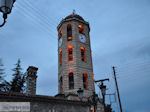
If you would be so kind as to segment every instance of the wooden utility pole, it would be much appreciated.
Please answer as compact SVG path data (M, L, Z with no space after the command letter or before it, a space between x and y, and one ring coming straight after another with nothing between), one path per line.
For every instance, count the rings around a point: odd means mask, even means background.
M119 103L120 111L121 112L122 112L122 107L120 97L119 90L117 82L116 75L115 67L113 65L112 69L113 67L113 73L115 82L117 93Z

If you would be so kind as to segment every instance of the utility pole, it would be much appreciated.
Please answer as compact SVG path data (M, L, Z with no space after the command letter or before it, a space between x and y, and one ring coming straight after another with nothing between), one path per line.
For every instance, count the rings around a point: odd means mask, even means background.
M117 82L116 75L115 67L113 65L112 69L113 67L113 73L115 81L116 88L117 92L118 100L119 102L120 112L122 112L122 107L120 97L119 90Z

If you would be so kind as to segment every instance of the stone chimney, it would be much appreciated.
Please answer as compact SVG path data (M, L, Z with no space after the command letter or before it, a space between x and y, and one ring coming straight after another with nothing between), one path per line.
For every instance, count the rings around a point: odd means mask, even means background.
M26 73L27 73L26 82L27 89L26 87L26 93L29 95L36 95L36 84L37 74L36 76L37 72L38 68L37 68L33 66L29 66Z

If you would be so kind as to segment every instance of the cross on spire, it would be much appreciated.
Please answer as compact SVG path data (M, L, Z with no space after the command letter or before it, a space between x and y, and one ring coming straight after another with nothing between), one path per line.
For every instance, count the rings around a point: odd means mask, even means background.
M76 12L75 9L73 9L73 16Z

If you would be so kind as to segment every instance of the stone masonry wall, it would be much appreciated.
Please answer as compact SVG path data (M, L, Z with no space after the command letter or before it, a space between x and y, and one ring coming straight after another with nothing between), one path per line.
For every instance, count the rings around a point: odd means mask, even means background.
M48 96L42 96L38 95L34 96L30 96L21 94L14 94L10 93L8 94L0 93L0 102L30 102L30 112L90 112L90 106L89 104L85 102L75 101L67 100L59 98L52 97Z
M83 86L82 74L85 73L89 74L88 75L88 89L86 90L84 90L84 96L87 97L91 96L95 90L94 86L93 71L92 58L90 42L89 30L90 30L88 25L86 25L88 24L83 22L85 21L70 20L71 21L64 22L58 30L58 32L62 31L62 37L61 37L63 41L61 46L59 47L58 45L58 52L59 54L59 49L62 49L62 65L60 65L58 64L59 69L58 70L58 78L59 80L62 75L63 81L63 91L61 92L62 94L71 93L69 92L77 94L76 93L79 88L84 89ZM86 36L86 43L81 43L79 39L78 25L80 24L81 22L84 26L84 33ZM74 89L70 90L69 91L68 78L68 74L69 72L73 72L74 74ZM71 41L67 41L67 25L70 24L72 25L72 32L73 40ZM68 52L67 47L68 45L72 45L73 47L73 61L69 62L68 61ZM81 59L81 55L80 48L81 46L85 48L86 48L86 62L82 62ZM60 91L59 92L60 94Z

